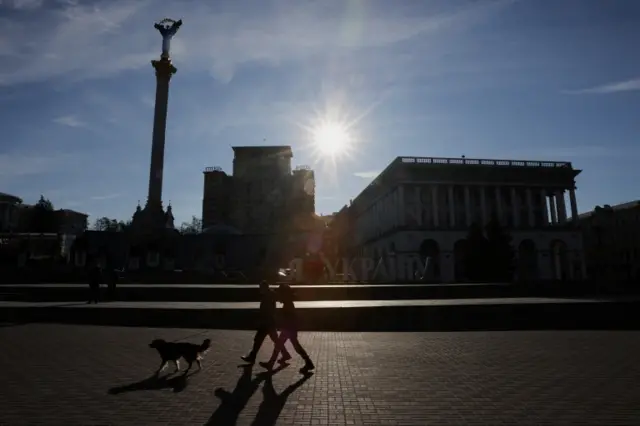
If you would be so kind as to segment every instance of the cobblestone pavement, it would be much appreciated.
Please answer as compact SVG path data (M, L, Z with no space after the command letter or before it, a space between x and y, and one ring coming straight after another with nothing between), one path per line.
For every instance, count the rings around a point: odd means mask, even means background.
M640 424L640 332L472 332L438 333L301 333L301 340L319 367L311 378L297 372L302 363L296 357L291 365L269 378L241 368L239 358L252 344L252 333L239 331L127 328L35 324L20 325L0 324L0 423L10 425L29 424L93 424L286 425L369 424L373 425L488 424ZM147 380L159 363L158 355L147 345L154 338L199 342L208 337L214 342L201 371L182 380L174 375L159 381ZM260 356L266 358L273 345L267 340Z

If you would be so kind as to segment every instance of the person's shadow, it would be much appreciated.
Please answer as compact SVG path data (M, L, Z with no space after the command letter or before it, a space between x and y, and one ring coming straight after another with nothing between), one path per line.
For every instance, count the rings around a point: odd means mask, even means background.
M107 392L112 395L117 395L123 393L135 391L150 390L172 389L175 394L182 391L187 387L187 377L194 373L186 375L184 374L174 375L176 376L169 375L160 377L159 375L155 373L151 376L138 382L127 385L112 388Z
M261 404L254 420L251 426L264 426L275 425L284 407L289 396L305 383L307 380L313 376L313 372L306 372L301 379L290 385L278 395L273 385L272 376L267 377L263 385L263 400Z
M260 373L252 377L253 368L252 364L240 366L243 370L242 374L238 380L233 391L229 392L221 388L216 389L215 394L221 401L220 404L205 424L211 426L220 426L235 425L241 412L253 395L258 389L262 381L273 376L273 375L289 365L284 364L273 370Z

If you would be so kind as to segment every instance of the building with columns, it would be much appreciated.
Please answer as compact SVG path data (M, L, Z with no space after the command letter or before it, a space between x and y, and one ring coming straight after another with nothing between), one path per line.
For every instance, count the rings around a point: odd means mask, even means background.
M578 211L575 190L575 178L580 172L567 162L495 160L456 158L432 158L398 157L363 191L353 201L350 207L354 225L349 251L360 256L379 258L387 256L418 255L432 260L433 281L448 282L465 282L463 249L469 227L473 222L484 225L495 216L512 236L517 255L516 278L522 280L562 280L586 278L582 238L577 226Z

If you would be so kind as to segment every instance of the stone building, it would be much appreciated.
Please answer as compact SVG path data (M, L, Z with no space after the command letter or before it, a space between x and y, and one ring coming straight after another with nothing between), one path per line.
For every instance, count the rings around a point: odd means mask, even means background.
M4 193L0 193L0 233L15 231L19 226L19 215L22 202L22 199L13 195Z
M589 277L601 281L629 281L640 280L640 200L616 205L597 206L593 211L579 215L579 222L582 229L586 260Z
M470 224L475 223L485 225L494 215L512 236L518 262L517 278L525 280L585 279L585 269L582 237L576 226L578 211L575 192L575 178L580 172L567 162L489 160L458 158L428 158L398 157L363 191L354 200L350 207L354 229L348 251L363 257L383 258L391 254L402 256L418 255L424 259L431 258L433 265L433 277L435 281L449 282L464 281L464 243ZM572 220L568 220L567 203L570 208Z
M307 167L301 166L292 171L291 161L293 154L290 146L234 146L233 174L228 175L218 167L206 168L204 172L204 190L202 215L203 229L220 224L231 225L246 234L270 234L282 224L282 218L288 223L297 216L314 214L315 208L315 173Z
M257 262L274 262L281 264L288 262L286 252L316 226L315 205L315 173L306 166L300 166L294 169L291 163L293 153L290 146L234 146L233 172L230 176L218 167L206 168L204 172L204 188L202 214L203 229L210 229L224 225L237 230L252 247L259 246Z

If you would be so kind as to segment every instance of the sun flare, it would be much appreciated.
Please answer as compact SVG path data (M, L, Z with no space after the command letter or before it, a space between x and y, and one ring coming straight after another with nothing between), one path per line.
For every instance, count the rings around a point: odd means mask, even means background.
M328 156L336 156L345 153L349 148L352 141L347 128L339 123L333 122L328 122L321 124L312 131L313 144L315 148L321 155Z

